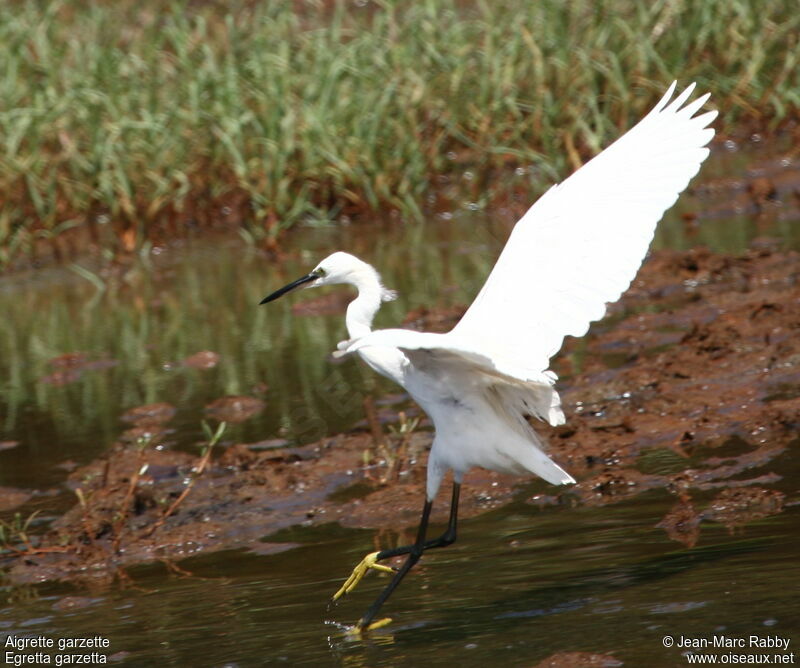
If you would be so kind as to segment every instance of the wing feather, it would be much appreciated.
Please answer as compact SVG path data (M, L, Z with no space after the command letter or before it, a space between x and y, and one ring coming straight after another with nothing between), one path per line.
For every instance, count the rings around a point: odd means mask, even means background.
M550 358L559 350L566 335L583 336L592 322L603 317L607 303L616 300L629 286L644 259L656 227L665 210L673 204L710 152L705 147L715 132L706 126L717 116L715 111L694 116L709 98L707 94L684 106L694 89L694 83L672 100L676 86L674 82L656 106L634 127L563 182L549 189L528 211L516 226L481 292L449 336L461 348L491 359L495 366L522 380L540 377Z

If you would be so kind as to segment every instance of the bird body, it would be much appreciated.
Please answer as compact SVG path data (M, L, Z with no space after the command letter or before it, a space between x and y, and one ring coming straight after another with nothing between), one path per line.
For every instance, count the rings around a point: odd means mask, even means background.
M492 361L458 343L457 337L391 329L374 332L380 336L359 339L348 346L345 353L357 352L371 367L404 387L410 395L425 411L434 423L435 435L428 462L427 498L433 500L447 471L452 470L459 484L468 470L476 466L499 472L517 474L534 473L554 484L574 482L573 478L547 457L543 443L525 419L528 414L557 425L565 422L558 395L554 389L555 375L547 372L523 381L504 374L493 365Z
M312 272L263 299L263 304L297 288L339 283L354 284L359 294L347 307L346 324L350 340L340 342L335 356L358 354L371 368L403 386L434 422L435 435L428 462L427 496L416 544L368 555L333 599L351 590L369 568L388 570L376 561L408 553L408 561L358 624L366 629L384 601L424 550L449 544L454 541L458 495L463 475L474 466L507 473L533 473L554 484L573 483L574 479L547 456L545 445L527 421L530 416L557 426L565 421L555 384L557 376L547 367L567 335L584 336L591 322L604 317L607 302L615 301L629 286L645 256L659 219L678 197L710 152L705 147L715 132L707 127L717 112L695 115L710 96L706 95L686 105L694 83L673 100L675 82L650 113L624 135L560 184L550 188L516 224L491 274L469 309L449 333L437 334L398 329L371 330L372 321L382 302L396 297L383 286L377 270L352 255L338 251L321 262ZM446 472L455 473L449 528L438 540L424 540L431 505Z
M346 325L350 339L340 343L337 355L356 353L374 370L404 387L417 404L422 407L434 423L435 435L428 464L427 498L433 500L444 476L451 469L459 483L470 468L477 466L501 472L519 474L534 473L555 485L575 481L545 455L542 442L524 418L530 414L556 425L565 422L558 396L553 387L556 378L552 371L531 375L523 381L503 373L503 364L471 350L469 339L460 342L458 334L445 335L390 329L373 332L371 327L374 316L383 301L394 299L396 294L384 287L376 270L356 257L343 252L336 252L317 267L324 272L323 280L351 283L358 291L358 296L347 306Z

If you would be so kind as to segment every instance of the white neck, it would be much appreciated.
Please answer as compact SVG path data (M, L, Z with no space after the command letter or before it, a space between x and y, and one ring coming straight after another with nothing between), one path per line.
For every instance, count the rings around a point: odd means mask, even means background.
M359 338L366 335L371 331L373 319L381 304L384 291L377 273L368 266L369 271L361 271L354 273L350 281L358 290L358 297L347 306L346 323L348 333L351 339Z

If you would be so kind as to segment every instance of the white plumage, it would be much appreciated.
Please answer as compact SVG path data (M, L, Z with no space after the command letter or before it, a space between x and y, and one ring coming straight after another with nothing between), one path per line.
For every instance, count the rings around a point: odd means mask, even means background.
M566 335L584 336L591 322L603 317L608 302L615 301L629 286L647 252L658 221L695 174L710 151L705 147L715 132L707 127L717 112L694 115L709 98L708 94L683 107L694 88L693 83L670 103L676 86L674 82L653 110L633 128L563 182L549 189L517 223L491 274L472 305L450 333L435 334L393 329L374 331L350 342L343 352L358 352L372 367L404 386L432 418L437 431L428 469L428 497L433 498L446 470L453 469L458 481L472 465L505 472L530 471L555 484L575 481L543 453L541 442L524 419L529 414L555 425L565 422L553 385L557 376L547 369L551 357L559 350Z
M707 127L717 112L695 115L710 96L706 95L687 105L694 83L673 100L674 82L653 110L633 128L563 182L549 189L527 212L514 228L487 282L458 324L446 335L398 329L371 331L372 320L382 301L394 298L373 267L344 252L333 253L308 274L262 300L268 302L298 287L350 282L358 289L358 297L348 305L346 323L350 339L339 344L336 356L356 353L375 370L402 385L431 418L436 431L428 463L427 496L416 544L368 554L333 599L351 590L368 569L391 570L377 562L407 553L408 560L356 627L368 629L379 608L424 550L450 544L455 538L459 488L464 474L474 466L510 473L535 473L552 484L574 483L573 478L546 455L546 448L526 419L530 415L555 425L565 422L549 362L567 335L581 336L629 286L645 256L658 221L696 173L709 152L705 147L715 132ZM433 499L447 470L453 470L455 483L448 530L438 539L426 542L425 534Z

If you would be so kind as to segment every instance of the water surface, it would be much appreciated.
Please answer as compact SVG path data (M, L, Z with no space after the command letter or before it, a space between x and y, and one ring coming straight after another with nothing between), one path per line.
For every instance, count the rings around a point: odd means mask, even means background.
M107 637L118 659L131 665L397 665L405 662L530 665L559 650L611 653L628 665L684 665L679 650L663 648L664 635L778 634L799 639L797 507L732 533L718 525L705 526L699 546L685 550L654 526L675 501L665 490L603 508L532 507L520 501L545 485L537 481L521 487L518 503L463 523L459 543L428 558L386 606L396 623L364 642L343 638L340 623L355 622L384 582L371 577L332 613L325 610L325 601L364 552L372 549L374 533L335 527L298 527L268 539L300 546L267 556L239 549L181 561L188 574L176 575L159 564L130 569L128 585L49 584L0 588L7 602L0 612L0 633ZM431 225L412 226L389 220L342 227L308 226L286 239L287 257L279 263L237 240L198 240L163 249L105 272L88 260L78 260L79 269L55 268L0 278L0 308L5 315L0 337L0 440L20 443L0 453L0 485L39 490L23 511L42 510L35 524L44 525L75 500L63 484L66 466L86 463L106 451L128 426L119 419L126 409L161 400L177 406L167 446L191 451L201 439L205 405L223 395L253 395L267 402L264 411L227 432L229 442L252 442L279 438L302 443L347 429L363 418L362 396L380 396L398 389L352 361L333 365L326 356L345 335L342 314L292 315L292 304L323 291L287 298L267 307L256 306L264 295L306 272L332 250L348 250L376 265L400 298L381 309L376 326L396 326L411 309L468 304L484 280L507 235L512 218L501 211L475 211L467 199L433 215ZM658 229L655 246L687 248L701 243L723 252L743 251L755 236L778 236L786 247L800 248L797 208L769 201L756 211L746 193L748 174L788 174L797 167L755 144L746 152L720 149L705 168L697 196L685 196ZM53 372L52 358L77 351L100 363L63 386L40 380ZM779 460L784 478L775 488L795 495L799 459L786 452ZM203 349L218 352L221 362L209 371L184 367L179 361ZM64 595L80 596L71 607Z

